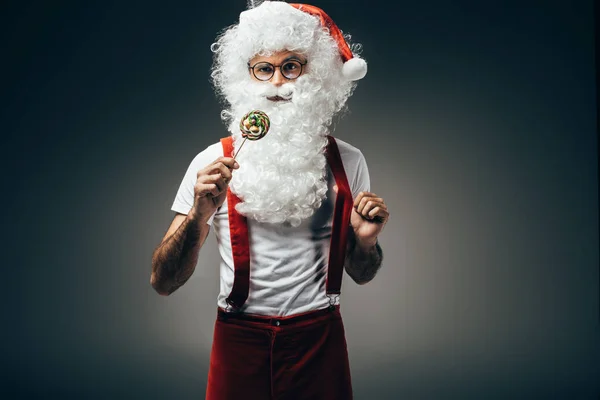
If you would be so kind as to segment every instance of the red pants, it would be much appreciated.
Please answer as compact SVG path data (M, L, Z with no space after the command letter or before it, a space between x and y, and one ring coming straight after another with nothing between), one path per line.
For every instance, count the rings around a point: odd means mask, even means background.
M206 400L284 400L348 400L352 399L352 391L347 349L344 329L339 307L332 310L326 309L290 317L274 318L242 314L229 314L219 309L216 321L211 355Z

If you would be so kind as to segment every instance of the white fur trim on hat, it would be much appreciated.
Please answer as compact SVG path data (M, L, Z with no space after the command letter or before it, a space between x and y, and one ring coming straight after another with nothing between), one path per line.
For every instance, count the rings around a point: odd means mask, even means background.
M365 60L359 57L355 56L343 64L342 71L343 76L352 81L360 80L366 75L367 71L367 64Z

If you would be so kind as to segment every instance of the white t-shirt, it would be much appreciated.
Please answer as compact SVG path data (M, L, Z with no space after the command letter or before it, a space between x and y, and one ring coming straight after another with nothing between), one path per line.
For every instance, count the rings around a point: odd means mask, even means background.
M325 200L313 216L296 227L281 224L261 223L249 218L247 219L250 250L250 278L249 295L241 311L254 314L276 316L286 316L326 308L329 304L325 286L329 253L335 196L332 186L335 182L332 173L328 170L329 189ZM228 218L228 205L226 200L207 222L214 228L221 260L220 265L220 291L217 301L218 307L227 308L225 300L230 294L233 285L234 269ZM192 207L194 199L194 188L197 172L223 155L223 148L220 142L210 146L196 156L190 164L177 193L172 207L173 211L187 215ZM370 191L370 181L366 161L361 151L340 139L336 139L344 169L354 198L362 191Z

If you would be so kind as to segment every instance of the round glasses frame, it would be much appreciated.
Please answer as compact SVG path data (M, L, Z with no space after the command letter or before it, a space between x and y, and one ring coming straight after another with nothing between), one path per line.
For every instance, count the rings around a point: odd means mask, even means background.
M252 67L248 61L248 67L252 72L255 78L261 81L268 81L274 76L275 72L275 68L278 67L282 76L288 80L296 79L301 76L303 72L303 68L308 62L307 60L303 63L297 60L289 60L279 65L274 65L268 62L258 62ZM300 66L300 71L297 76L291 77L286 76L283 69L284 65L291 64L295 64ZM262 77L257 76L255 69L258 66L262 66L267 65L272 67L272 71L269 77Z

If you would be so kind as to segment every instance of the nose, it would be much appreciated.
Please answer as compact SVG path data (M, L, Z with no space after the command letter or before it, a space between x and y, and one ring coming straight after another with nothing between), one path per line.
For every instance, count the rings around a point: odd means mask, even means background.
M276 86L280 86L284 84L286 80L284 76L282 74L280 68L275 68L275 72L272 78L271 79L271 83Z

